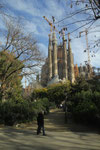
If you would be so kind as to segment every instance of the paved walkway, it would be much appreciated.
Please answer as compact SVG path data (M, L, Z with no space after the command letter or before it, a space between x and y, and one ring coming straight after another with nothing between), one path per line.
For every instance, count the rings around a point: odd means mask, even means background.
M79 125L71 124L72 123L65 124L64 119L64 114L62 111L56 110L55 112L51 112L45 119L45 124L46 132L47 136L37 135L36 134L36 121L34 124L22 125L19 127L15 128L10 127L6 127L0 128L0 150L100 150L100 133L91 128L84 127Z

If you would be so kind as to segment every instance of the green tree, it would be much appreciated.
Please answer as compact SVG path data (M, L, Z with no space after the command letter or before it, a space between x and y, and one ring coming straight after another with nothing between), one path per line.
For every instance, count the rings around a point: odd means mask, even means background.
M77 79L73 85L72 83L71 90L71 95L75 94L77 92L82 92L80 91L84 90L86 91L90 89L90 85L89 84L85 79L86 78L80 77L78 78Z
M69 94L70 92L70 84L71 83L67 82L64 84L61 83L52 85L49 87L48 88L47 93L49 101L54 102L55 102L55 103L58 107L60 103L65 100L65 93Z
M12 97L12 96L15 97L15 92L17 97L19 95L20 95L22 87L21 86L21 81L22 77L21 75L21 71L24 65L23 64L20 60L14 58L16 57L11 53L6 51L2 51L1 53L0 51L0 84L1 98L2 100Z

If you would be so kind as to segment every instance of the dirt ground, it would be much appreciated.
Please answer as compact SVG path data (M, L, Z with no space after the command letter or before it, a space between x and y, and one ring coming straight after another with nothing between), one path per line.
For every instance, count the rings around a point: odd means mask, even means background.
M96 129L81 125L73 124L72 122L66 123L65 124L64 113L61 109L51 110L50 114L45 116L45 124L46 136L43 136L42 133L39 135L36 134L37 125L36 121L32 123L18 125L13 127L5 127L1 126L0 129L0 150L45 150L100 150L100 133Z

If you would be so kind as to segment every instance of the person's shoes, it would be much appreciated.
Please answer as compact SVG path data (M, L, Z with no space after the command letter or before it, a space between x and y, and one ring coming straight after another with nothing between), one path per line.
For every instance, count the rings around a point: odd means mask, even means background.
M43 136L46 136L46 134L43 134Z
M39 135L39 133L36 134Z

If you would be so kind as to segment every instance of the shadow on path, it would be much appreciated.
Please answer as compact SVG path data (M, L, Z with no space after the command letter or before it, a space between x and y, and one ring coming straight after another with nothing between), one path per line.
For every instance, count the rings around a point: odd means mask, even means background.
M45 125L47 136L37 135L36 134L36 129L37 127L36 122L33 124L30 123L29 125L27 124L24 125L24 128L5 127L0 129L0 150L44 150L88 150L99 150L100 148L100 135L96 133L92 129L81 125L77 125L72 123L68 123L66 124L64 120L64 112L60 109L56 109L46 116L45 117Z
M99 133L100 135L100 130L95 127L92 127L84 125L78 124L71 122L66 123L65 120L65 114L62 109L57 109L53 111L45 117L45 126L48 131L53 131L62 132L69 131L76 132L80 132L95 133Z

